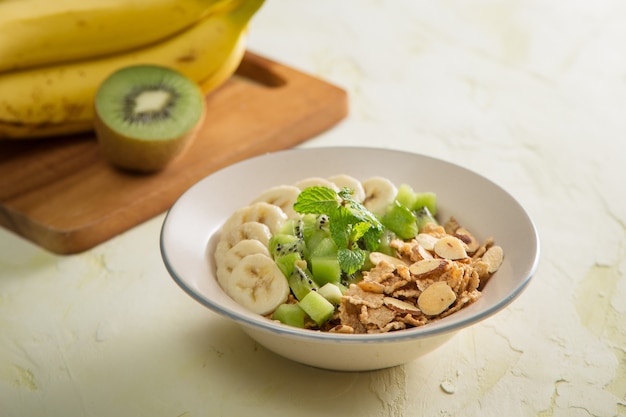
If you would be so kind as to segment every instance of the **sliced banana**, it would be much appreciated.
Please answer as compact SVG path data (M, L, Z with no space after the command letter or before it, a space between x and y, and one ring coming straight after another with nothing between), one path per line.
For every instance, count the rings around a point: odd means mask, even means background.
M246 239L247 240L242 240L225 253L222 263L228 270L232 271L244 257L253 254L261 254L270 257L269 249L258 240Z
M227 284L227 283L231 276L233 270L229 270L225 265L221 265L216 267L216 274L217 280L219 284L224 290Z
M233 247L230 243L223 239L218 242L214 254L215 265L216 267L216 274L217 280L220 286L224 287L226 281L230 276L232 269L227 269L225 265L225 261L226 253Z
M367 209L376 214L383 214L388 206L394 202L397 194L397 188L389 179L382 177L372 177L362 182L365 193L365 198L363 203Z
M305 190L303 189L314 186L322 186L330 188L336 191L339 191L339 188L332 182L326 179L319 177L311 177L299 181L294 185L301 190Z
M224 291L235 301L252 312L263 315L270 313L287 300L290 290L287 280L274 261L269 257L260 253L247 255L239 262L223 285Z
M228 235L234 231L239 226L248 222L258 222L266 225L272 233L276 233L285 220L287 220L287 216L280 207L266 202L257 202L241 208L231 215L222 228L222 235Z
M215 260L217 272L217 279L221 286L224 286L232 271L243 258L251 254L259 253L269 257L270 255L268 248L261 242L255 239L245 239L238 242L230 248L228 243L224 241L218 243L215 253Z
M363 202L365 198L365 192L363 187L360 181L353 177L346 174L341 174L328 178L328 180L335 184L340 190L345 187L349 188L353 190L353 198L359 202Z
M296 201L301 190L298 187L290 185L282 185L278 186L272 187L263 192L252 201L253 203L260 202L266 202L277 206L281 208L288 218L292 219L301 217L301 214L297 213L293 208L293 206Z
M256 221L252 222L246 222L230 228L232 229L226 234L223 228L220 242L223 241L228 243L228 250L242 240L251 239L257 240L267 246L272 235L270 228L265 224Z

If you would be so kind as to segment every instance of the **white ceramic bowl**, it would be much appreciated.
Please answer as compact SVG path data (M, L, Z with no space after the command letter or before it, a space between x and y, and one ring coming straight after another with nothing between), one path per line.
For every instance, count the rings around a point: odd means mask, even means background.
M536 270L539 256L539 241L536 228L526 212L514 198L493 182L462 167L423 155L374 148L333 147L329 148L297 149L268 154L240 162L209 175L187 190L173 205L165 218L161 233L161 254L168 271L179 286L193 298L213 311L232 319L251 337L271 351L298 362L327 369L350 371L373 370L407 363L435 349L460 331L502 310L524 290ZM262 191L272 186L292 183L310 176L325 177L342 173L348 174L362 180L375 176L386 176L396 184L408 183L417 191L432 191L437 194L440 219L447 219L451 214L481 240L491 236L505 250L505 258L501 267L486 286L479 300L444 319L421 327L382 334L333 334L288 327L247 311L226 295L216 281L212 254L221 225L237 209L246 205Z

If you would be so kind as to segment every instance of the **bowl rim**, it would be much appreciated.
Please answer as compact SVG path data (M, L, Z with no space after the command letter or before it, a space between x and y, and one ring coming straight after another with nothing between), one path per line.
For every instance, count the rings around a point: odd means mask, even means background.
M519 297L531 281L538 267L540 256L540 241L536 226L526 210L510 193L490 179L476 172L457 164L438 158L414 152L379 147L361 146L341 146L333 147L325 146L310 148L293 148L270 152L244 159L219 169L197 181L177 198L165 215L160 232L159 245L162 259L167 271L180 288L199 303L216 313L231 319L240 325L258 330L309 340L346 343L389 342L405 341L443 334L459 330L484 320L502 310ZM167 230L174 208L196 187L202 182L212 176L227 169L232 169L255 160L278 154L298 153L325 150L340 151L351 151L360 150L401 154L428 159L440 164L451 166L471 174L489 183L514 202L517 207L525 217L530 227L536 250L527 273L507 295L489 307L467 316L441 325L434 325L446 321L444 319L432 325L428 325L384 333L368 334L350 334L332 333L293 327L276 322L254 313L242 314L223 308L220 304L194 290L177 272L169 258L166 247Z

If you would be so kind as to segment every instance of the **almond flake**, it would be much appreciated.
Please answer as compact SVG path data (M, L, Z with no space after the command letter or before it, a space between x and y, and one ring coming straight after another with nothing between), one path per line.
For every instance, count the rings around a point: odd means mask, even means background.
M438 281L426 288L422 293L418 299L418 307L424 314L432 316L440 314L448 308L456 299L456 295L446 282L442 281Z
M453 236L449 235L444 237L440 238L434 246L434 252L439 256L445 259L456 260L467 258L467 253L465 249L464 244L461 240Z

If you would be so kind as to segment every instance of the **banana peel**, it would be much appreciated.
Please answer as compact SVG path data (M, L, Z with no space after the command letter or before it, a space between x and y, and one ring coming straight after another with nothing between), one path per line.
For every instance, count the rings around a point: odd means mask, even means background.
M22 0L18 1L0 1L0 73L78 60L89 59L130 50L163 40L189 27L208 14L218 12L228 0L130 0Z

